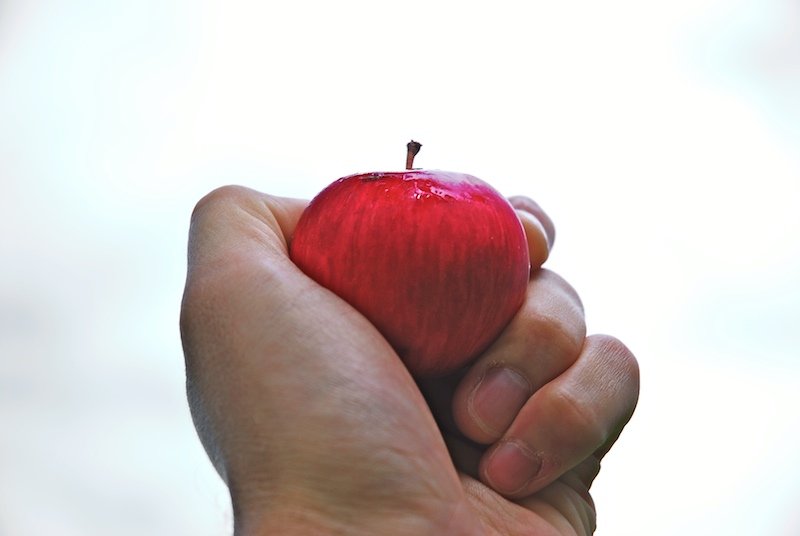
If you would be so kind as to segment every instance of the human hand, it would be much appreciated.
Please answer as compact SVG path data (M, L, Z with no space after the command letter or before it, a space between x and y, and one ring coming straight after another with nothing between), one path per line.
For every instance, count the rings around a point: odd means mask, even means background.
M455 534L587 534L592 530L594 513L587 491L600 457L629 417L639 388L634 359L621 344L609 338L583 340L583 314L571 289L550 272L534 271L527 303L497 342L464 374L424 385L451 449L450 454L425 399L391 348L370 323L340 299L303 275L288 259L287 243L306 202L266 196L243 188L230 187L213 192L198 204L192 219L188 274L181 321L187 369L187 390L196 427L214 465L231 490L236 533ZM524 375L527 397L508 389L492 396L472 395L472 388L488 368L504 364ZM512 474L531 469L512 462L497 445L519 445L543 458L538 477L513 490ZM530 243L547 241L547 218L517 199ZM486 483L516 500L506 499Z

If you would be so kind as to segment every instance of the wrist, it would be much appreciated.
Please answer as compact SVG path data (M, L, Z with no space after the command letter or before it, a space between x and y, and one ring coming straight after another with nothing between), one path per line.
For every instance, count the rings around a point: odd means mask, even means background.
M412 536L429 535L478 536L484 533L476 517L465 511L464 505L460 505L449 512L445 511L432 515L410 509L398 509L379 511L360 509L348 511L328 511L324 508L313 508L296 504L267 510L239 512L234 504L234 536L269 536L277 534L284 536L337 536L341 535L354 536Z
M441 527L437 527L429 520L408 515L379 518L363 513L352 517L339 519L313 512L301 511L274 513L258 520L235 521L234 536L268 536L278 534L285 536L336 536L340 535L355 536L372 536L379 534L386 536L416 536L430 534L447 534L451 532L443 532Z
M266 536L276 534L287 536L313 535L326 536L346 533L343 527L333 519L309 510L293 509L266 512L258 514L252 513L245 515L235 515L234 524L234 536Z

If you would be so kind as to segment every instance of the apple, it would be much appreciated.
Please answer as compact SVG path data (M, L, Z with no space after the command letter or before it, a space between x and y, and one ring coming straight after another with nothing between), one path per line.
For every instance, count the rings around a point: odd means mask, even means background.
M352 305L381 332L416 378L443 376L469 363L495 340L524 302L530 271L529 253L523 227L510 203L488 184L471 175L444 171L412 169L414 155L422 145L410 142L406 170L357 174L337 179L312 200L300 218L290 244L290 258L304 273Z

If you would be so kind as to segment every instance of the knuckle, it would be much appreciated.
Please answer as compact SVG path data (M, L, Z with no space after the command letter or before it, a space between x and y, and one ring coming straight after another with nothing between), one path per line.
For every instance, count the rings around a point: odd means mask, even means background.
M201 198L195 205L192 215L193 220L203 216L208 213L233 205L241 201L249 190L243 186L233 185L224 185L213 190Z
M640 373L639 365L637 359L629 348L617 338L609 335L601 334L588 337L587 341L598 348L599 353L605 355L607 360L613 364L615 372L623 379L633 383L638 386Z
M185 347L197 331L196 326L202 322L203 312L207 307L207 303L209 300L209 294L207 286L196 283L193 279L189 279L186 284L180 308L179 319L179 325L181 337Z
M550 393L550 408L554 415L557 415L564 434L562 441L582 446L588 444L598 447L604 443L608 436L608 432L599 414L594 410L592 405L579 397L574 390L561 386Z
M527 196L521 195L515 195L508 198L508 200L513 207L517 209L524 210L528 212L540 211L541 209L538 204L531 198Z
M581 299L577 291L562 277L551 270L541 269L541 277L544 282L550 285L558 297L566 303L573 307L578 311L580 315L584 315L584 307Z
M562 283L561 289L565 297L581 315L585 315L585 311L583 303L577 291L568 283L562 279Z
M640 371L638 362L630 349L617 338L607 335L595 335L588 338L589 344L597 345L596 349L602 357L607 369L606 376L608 389L614 391L610 394L618 401L618 412L617 417L625 422L631 417L638 403L640 383Z
M196 365L203 360L209 349L219 344L228 344L234 337L234 317L230 311L229 292L217 281L212 280L198 281L194 282L190 280L186 285L179 313L179 331L188 374L192 365Z
M577 336L561 319L545 315L538 314L531 317L528 329L529 340L527 342L529 346L543 348L547 348L549 354L577 356L580 350L581 342L581 337Z
M552 246L555 238L555 227L552 220L541 207L541 206L532 199L526 196L517 195L509 198L509 201L515 209L524 211L535 217L541 224L546 233L549 244Z

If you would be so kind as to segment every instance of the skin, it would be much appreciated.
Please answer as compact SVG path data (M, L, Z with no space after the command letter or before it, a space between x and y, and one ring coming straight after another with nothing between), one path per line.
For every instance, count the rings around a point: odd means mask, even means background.
M451 376L416 384L383 336L352 307L305 276L288 258L287 245L306 201L274 197L241 187L223 187L200 200L192 216L189 243L189 265L181 317L189 401L197 431L217 471L231 490L235 534L538 535L590 535L595 529L595 513L589 490L601 460L633 413L639 390L638 367L634 356L622 343L610 336L586 336L583 308L575 291L559 276L541 268L554 239L553 222L528 198L510 198L526 229L533 264L526 303L494 344L468 368Z

